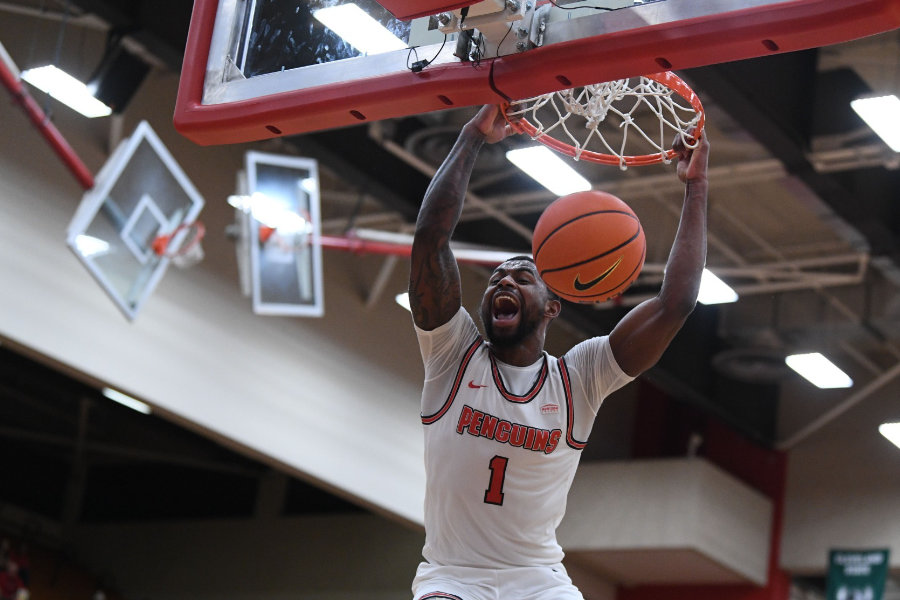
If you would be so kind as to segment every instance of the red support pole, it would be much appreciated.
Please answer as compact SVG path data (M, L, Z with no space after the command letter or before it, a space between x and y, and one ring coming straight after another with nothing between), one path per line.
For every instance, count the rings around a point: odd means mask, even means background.
M94 178L92 174L37 103L28 92L21 81L4 62L0 59L0 79L11 94L14 101L22 107L35 127L39 130L54 151L74 176L84 190L88 190L94 187Z
M408 258L411 254L412 244L410 236L408 240L398 239L396 241L388 240L368 239L362 235L358 236L352 232L342 236L333 236L323 235L319 237L319 242L322 248L340 250L362 255L367 254L390 255ZM454 248L453 251L458 263L478 264L492 267L498 265L508 258L522 252L505 251L471 248Z
M320 237L320 243L323 248L342 250L358 254L367 254L390 255L405 257L409 257L411 253L411 246L407 245L373 241L351 236L330 236L324 235Z

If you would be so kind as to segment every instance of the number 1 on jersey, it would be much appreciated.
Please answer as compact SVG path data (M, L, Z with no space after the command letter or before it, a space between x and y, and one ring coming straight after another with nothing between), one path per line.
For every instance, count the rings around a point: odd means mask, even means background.
M504 497L503 488L507 464L509 459L505 457L497 455L492 458L489 464L489 468L491 472L489 485L484 496L484 502L490 504L502 506Z

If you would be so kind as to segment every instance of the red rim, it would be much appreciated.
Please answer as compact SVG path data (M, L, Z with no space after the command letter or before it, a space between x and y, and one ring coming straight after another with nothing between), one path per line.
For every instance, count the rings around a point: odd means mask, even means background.
M533 124L523 117L516 121L509 121L511 126L517 133L524 134L556 151L574 158L587 160L593 162L610 165L641 166L656 164L675 157L675 151L670 149L663 153L621 156L621 159L615 155L583 150L579 153L575 147L556 138L539 132ZM699 116L699 120L695 129L697 135L701 134L705 123L705 114L699 98L687 84L675 74L667 71L644 76L671 89L688 102ZM503 106L505 115L509 104Z

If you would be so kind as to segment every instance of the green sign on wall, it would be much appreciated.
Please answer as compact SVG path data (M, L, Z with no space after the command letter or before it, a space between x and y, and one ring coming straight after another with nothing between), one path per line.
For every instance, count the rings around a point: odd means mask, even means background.
M889 550L832 550L829 555L829 569L827 579L827 600L882 600L889 561Z

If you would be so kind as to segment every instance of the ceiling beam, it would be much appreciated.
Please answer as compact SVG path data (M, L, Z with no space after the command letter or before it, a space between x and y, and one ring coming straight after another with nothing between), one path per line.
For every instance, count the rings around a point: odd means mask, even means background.
M880 206L869 197L862 197L847 178L838 178L833 173L818 171L810 159L809 142L813 133L811 120L816 100L816 55L815 50L711 66L685 72L702 97L707 97L726 110L728 114L783 164L788 173L795 176L840 216L867 237L874 255L885 255L900 262L900 244L890 226L892 215L876 213ZM862 202L866 202L866 210L860 210ZM810 114L800 116L804 110Z

